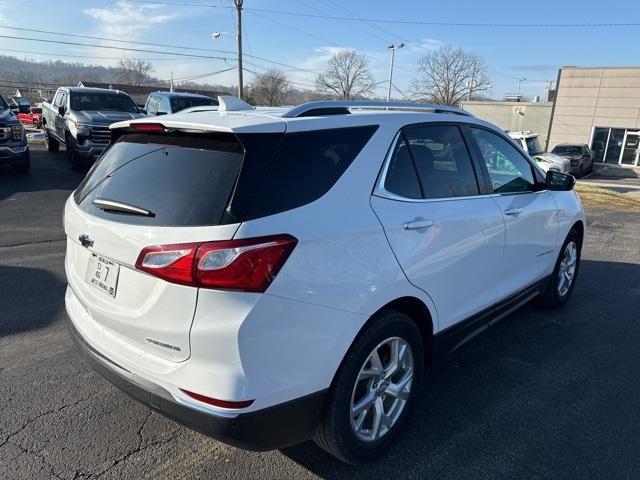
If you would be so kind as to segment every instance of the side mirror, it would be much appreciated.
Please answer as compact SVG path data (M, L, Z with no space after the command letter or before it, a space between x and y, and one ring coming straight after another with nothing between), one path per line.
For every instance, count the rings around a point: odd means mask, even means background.
M58 108L58 112L60 116L64 116L66 112L66 108L63 106L59 106Z
M568 191L573 189L575 185L575 178L571 175L566 174L551 170L546 172L546 183L548 190L555 191Z

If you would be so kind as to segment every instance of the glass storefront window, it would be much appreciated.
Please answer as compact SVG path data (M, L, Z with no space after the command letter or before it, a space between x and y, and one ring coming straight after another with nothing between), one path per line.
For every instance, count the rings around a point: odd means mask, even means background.
M591 145L591 149L594 155L594 162L603 162L608 139L610 130L611 129L607 128L595 127L592 141Z
M620 155L623 144L625 133L625 129L612 128L611 131L608 147L605 156L605 163L619 164Z

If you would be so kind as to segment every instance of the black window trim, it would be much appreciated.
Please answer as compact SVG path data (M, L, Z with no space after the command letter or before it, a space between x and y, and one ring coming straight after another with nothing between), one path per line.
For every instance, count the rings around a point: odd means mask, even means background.
M484 181L484 185L485 195L493 195L502 196L519 195L535 193L541 193L547 191L545 179L539 172L533 161L511 137L499 130L490 128L481 124L465 123L462 129L467 137L471 148L471 152L475 159L474 163L478 165ZM516 152L522 156L529 165L535 182L532 190L517 192L494 192L489 172L479 146L471 131L472 128L484 130L497 136L502 139L515 148Z
M486 176L481 177L482 170L472 148L473 143L470 143L472 139L468 138L471 133L464 130L467 123L450 121L451 122L442 121L438 122L419 122L405 125L401 128L396 133L386 154L371 196L409 203L424 203L484 198L487 194ZM479 193L474 195L434 198L426 198L414 199L402 196L389 191L385 187L386 178L392 157L398 143L402 138L406 143L406 136L403 130L418 126L454 126L458 127L466 147L471 163ZM424 192L421 180L417 170L413 156L409 149L409 152L422 194L424 197Z

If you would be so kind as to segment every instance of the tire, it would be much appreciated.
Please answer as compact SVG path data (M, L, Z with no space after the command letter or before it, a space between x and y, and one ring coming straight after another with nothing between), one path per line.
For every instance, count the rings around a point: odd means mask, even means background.
M551 308L559 308L565 305L572 293L576 283L579 270L582 243L582 239L577 230L572 229L565 240L560 251L552 276L540 298L542 305ZM575 250L574 260L568 262L565 260L569 250L571 250L571 244ZM569 286L560 283L569 281ZM570 274L572 261L573 270ZM571 275L569 279L566 274Z
M48 129L46 127L44 128L45 136L44 134L45 140L45 144L47 148L48 151L53 153L58 152L60 147L59 143L56 139L52 138L50 134Z
M30 155L31 154L27 153L26 159L27 160L22 163L13 167L13 170L18 173L22 174L26 174L29 172L30 168Z
M322 416L313 438L317 445L343 462L355 464L371 461L379 457L397 437L410 414L411 408L421 384L424 362L424 347L421 333L412 319L406 315L393 310L385 310L376 315L354 342L339 368L329 392ZM378 434L374 434L376 417L381 418L376 413L381 406L391 424L379 421ZM373 373L375 363L370 359L375 349L383 369L379 375ZM397 357L395 374L391 374L393 366L390 360L394 347L405 354ZM352 416L353 405L369 405L362 409L360 415ZM390 393L395 386L400 395ZM355 426L359 421L360 429Z

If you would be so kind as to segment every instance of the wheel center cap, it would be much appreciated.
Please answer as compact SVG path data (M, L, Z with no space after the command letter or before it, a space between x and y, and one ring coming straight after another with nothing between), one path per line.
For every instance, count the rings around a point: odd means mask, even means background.
M377 393L380 394L384 393L384 392L388 387L390 384L390 380L386 379L379 382L376 388Z

